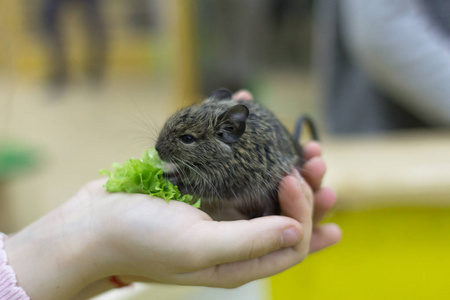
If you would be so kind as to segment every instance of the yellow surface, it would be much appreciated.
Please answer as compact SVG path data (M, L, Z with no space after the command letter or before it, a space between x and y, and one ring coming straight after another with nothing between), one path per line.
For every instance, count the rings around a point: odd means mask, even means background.
M367 137L324 139L324 153L328 168L325 184L336 189L339 201L330 221L338 223L343 228L343 240L336 246L308 257L305 262L286 272L272 278L273 300L322 299L450 299L449 269L450 263L450 132L417 131Z
M360 212L339 212L334 215L331 221L339 223L344 231L344 238L337 246L310 256L300 265L272 278L273 300L322 299L410 299L449 299L450 295L449 273L450 267L450 209L418 208L391 208Z

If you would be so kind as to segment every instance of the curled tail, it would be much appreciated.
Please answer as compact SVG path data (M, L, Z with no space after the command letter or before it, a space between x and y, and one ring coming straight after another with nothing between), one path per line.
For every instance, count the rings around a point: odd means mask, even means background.
M314 123L310 117L306 115L301 115L297 120L294 133L294 140L300 144L301 137L303 126L305 123L307 125L312 139L317 141L319 140L318 133L316 127Z

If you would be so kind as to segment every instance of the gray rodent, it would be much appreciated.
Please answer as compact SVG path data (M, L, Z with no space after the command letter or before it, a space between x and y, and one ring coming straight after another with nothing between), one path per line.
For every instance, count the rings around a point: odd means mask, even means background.
M277 189L283 177L290 172L294 166L299 167L303 164L302 157L302 148L299 144L272 112L253 101L232 100L232 93L226 89L215 90L201 105L193 105L179 111L167 120L157 139L156 148L161 158L172 167L166 174L170 181L179 187L180 191L202 198L202 210L210 214L213 219L220 220L249 219L265 215L280 214L280 209L277 194Z

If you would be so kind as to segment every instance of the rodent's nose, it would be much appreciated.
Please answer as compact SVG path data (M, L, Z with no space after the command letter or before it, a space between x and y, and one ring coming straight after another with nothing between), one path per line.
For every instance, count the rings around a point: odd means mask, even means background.
M158 141L155 146L155 148L158 153L159 155L161 151L161 143Z
M163 147L161 142L157 142L155 146L156 151L157 151L159 156L160 156L161 159L163 155L164 157L164 154Z
M164 147L162 142L158 140L155 146L156 151L157 151L159 156L163 161L167 159L167 151L164 151L165 147Z

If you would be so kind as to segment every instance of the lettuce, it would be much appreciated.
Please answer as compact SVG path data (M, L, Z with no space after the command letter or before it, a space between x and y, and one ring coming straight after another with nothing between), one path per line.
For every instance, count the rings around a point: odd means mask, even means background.
M200 198L193 204L193 195L182 195L177 186L172 184L170 181L163 177L163 172L162 167L163 163L155 148L145 149L141 159L128 159L123 165L116 163L112 164L113 171L104 170L100 170L100 174L110 177L104 187L107 191L112 192L141 193L162 198L167 201L172 200L180 201L191 205L199 209L201 202Z

